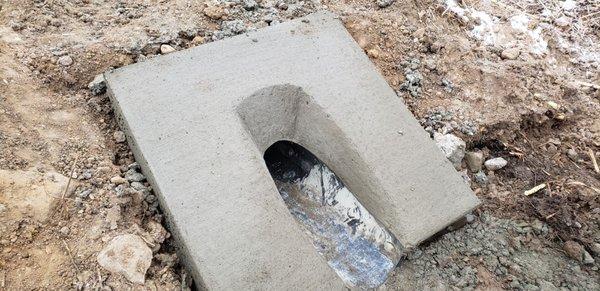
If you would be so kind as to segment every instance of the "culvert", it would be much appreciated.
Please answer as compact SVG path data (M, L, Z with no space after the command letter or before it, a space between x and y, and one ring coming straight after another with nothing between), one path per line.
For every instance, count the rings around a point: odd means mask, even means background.
M334 172L366 210L406 248L413 247L469 212L479 203L476 197L403 104L335 16L326 12L320 12L300 19L151 59L106 73L108 92L136 159L156 193L178 247L180 258L198 285L211 290L344 290L352 284L342 280L314 246L314 241L286 204L265 163L264 154L276 141L287 140L303 146Z
M294 218L304 227L316 249L347 285L363 289L379 287L387 278L388 274L396 265L401 257L403 248L396 238L370 214L338 177L323 162L303 147L290 141L278 141L269 147L264 154L266 164L278 190Z

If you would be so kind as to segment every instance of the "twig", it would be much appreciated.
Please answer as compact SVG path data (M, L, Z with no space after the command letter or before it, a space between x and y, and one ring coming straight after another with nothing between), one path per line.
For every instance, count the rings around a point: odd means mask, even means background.
M77 276L79 276L80 272L80 270L77 264L76 263L74 258L68 245L64 239L61 239L70 258L75 270L76 270Z
M64 205L64 201L70 185L75 169L77 163L79 158L79 155L77 155L72 165L71 170L69 175L67 184L64 191L61 196L60 201L58 208L62 211Z

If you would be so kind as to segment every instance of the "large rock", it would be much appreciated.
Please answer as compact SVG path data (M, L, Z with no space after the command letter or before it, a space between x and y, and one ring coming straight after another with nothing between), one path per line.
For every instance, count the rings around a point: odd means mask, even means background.
M152 251L139 236L131 234L126 234L117 236L111 240L107 246L98 254L97 259L98 263L104 268L111 272L120 274L133 283L143 284L145 280L145 274L151 263L152 257Z

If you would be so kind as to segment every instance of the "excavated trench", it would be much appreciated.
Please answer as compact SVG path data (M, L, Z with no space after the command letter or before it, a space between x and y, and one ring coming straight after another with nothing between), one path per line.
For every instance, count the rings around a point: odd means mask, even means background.
M371 215L342 182L329 168L308 150L297 144L287 141L277 141L265 151L264 158L270 173L283 199L294 217L305 229L317 250L345 283L352 287L365 288L373 288L382 284L400 259L403 248L396 238Z

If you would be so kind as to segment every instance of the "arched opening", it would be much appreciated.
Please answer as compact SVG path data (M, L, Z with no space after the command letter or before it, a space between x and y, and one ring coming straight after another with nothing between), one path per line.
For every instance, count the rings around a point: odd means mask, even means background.
M264 159L278 190L291 213L304 228L311 239L316 249L343 280L350 286L362 288L373 288L382 284L401 257L402 246L392 234L376 220L345 186L341 179L313 154L302 146L289 141L277 141L265 150Z

